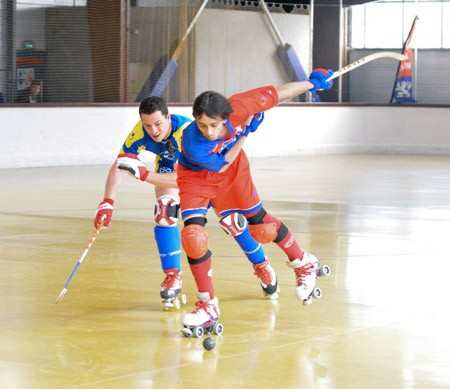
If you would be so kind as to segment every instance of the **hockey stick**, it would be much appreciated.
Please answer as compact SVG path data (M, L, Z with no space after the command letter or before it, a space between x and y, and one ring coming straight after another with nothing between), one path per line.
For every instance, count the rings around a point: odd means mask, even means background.
M279 45L277 49L277 54L281 62L285 68L288 78L292 81L303 81L308 79L298 56L293 47L288 43L286 43L282 36L280 31L274 21L264 0L261 0L261 5L266 16L279 42Z
M162 96L170 81L174 75L176 71L178 66L177 61L181 55L183 48L185 42L196 23L200 15L207 4L208 0L204 0L190 24L187 29L164 69L152 88L150 88L150 92L149 96ZM139 96L142 94L140 92Z
M359 59L350 64L349 64L338 70L330 77L326 80L328 81L332 80L357 68L365 64L377 59L384 58L391 58L400 61L407 59L405 55L399 53L393 52L377 52L379 53L374 53Z
M68 290L69 285L76 274L77 273L89 250L95 241L99 234L101 229L97 229L95 234L92 237L88 245L84 251L80 258L75 265L72 270L65 282L63 288L58 296L56 300L56 303L60 302L64 297Z

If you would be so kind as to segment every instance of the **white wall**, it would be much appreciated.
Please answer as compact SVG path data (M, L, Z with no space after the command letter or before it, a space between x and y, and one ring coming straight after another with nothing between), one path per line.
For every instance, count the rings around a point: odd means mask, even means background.
M195 86L195 96L206 90L216 90L226 95L267 84L282 84L288 80L283 67L276 54L278 44L262 11L244 11L220 9L206 9L196 24L195 37ZM285 41L293 46L307 74L310 61L309 15L273 13L273 18Z
M450 108L414 107L399 107L281 106L267 112L264 125L248 139L246 149L250 156L272 156L299 153L332 153L361 152L450 154L450 132L448 128L450 121ZM0 107L0 130L3 135L0 144L0 168L72 165L107 164L111 162L118 151L125 137L138 119L137 106L127 107L57 107L53 108L25 107ZM190 116L191 107L173 107L171 111Z

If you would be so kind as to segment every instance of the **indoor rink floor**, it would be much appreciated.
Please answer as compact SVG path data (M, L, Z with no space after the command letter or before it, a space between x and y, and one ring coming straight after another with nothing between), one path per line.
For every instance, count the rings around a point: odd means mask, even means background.
M450 262L449 247L450 215L450 157L371 155L336 155L252 159L254 179L267 209L284 220L306 250L312 252L333 269L332 277L318 279L324 297L305 307L294 299L294 276L276 245L265 246L279 278L281 294L277 304L264 299L251 267L236 245L218 226L214 213L209 215L208 234L213 257L214 278L225 330L214 351L204 351L200 340L181 337L181 314L191 309L196 297L190 270L185 265L184 284L189 303L179 312L163 312L158 291L163 277L153 239L153 189L125 176L117 200L112 227L101 232L61 303L54 303L69 273L94 233L92 220L98 203L102 198L107 166L62 167L0 170L0 290L1 296L0 389L104 388L136 389L153 388L254 388L425 389L450 388L450 315L448 306Z

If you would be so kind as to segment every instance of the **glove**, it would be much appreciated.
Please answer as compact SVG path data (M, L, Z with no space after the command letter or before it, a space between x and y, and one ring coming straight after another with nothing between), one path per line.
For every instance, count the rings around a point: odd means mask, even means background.
M259 112L254 115L249 124L247 124L243 131L242 136L248 136L250 132L251 133L256 131L263 121L264 119L264 112Z
M309 89L311 90L309 91L316 92L320 90L328 90L332 88L333 84L333 80L329 81L326 80L334 74L333 70L329 70L322 68L317 68L313 70L313 71L310 75L309 81L315 86Z
M148 170L143 162L138 159L137 155L129 153L119 154L117 161L117 167L122 170L126 171L137 179L142 180L140 181L145 181L149 174L149 170Z
M94 225L97 230L102 227L110 227L113 211L113 206L114 202L112 199L106 198L99 204L97 211L96 212L96 213L94 221Z

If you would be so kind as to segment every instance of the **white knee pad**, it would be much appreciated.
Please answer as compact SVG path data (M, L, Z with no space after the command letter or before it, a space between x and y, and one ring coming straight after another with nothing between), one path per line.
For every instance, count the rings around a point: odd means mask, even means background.
M241 214L237 213L233 213L229 215L222 218L219 223L226 233L235 236L239 235L247 228L248 224L246 218Z
M166 194L158 197L155 205L154 214L154 220L157 225L164 226L173 226L177 224L178 218L179 204L179 200L175 197L171 195Z

